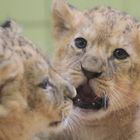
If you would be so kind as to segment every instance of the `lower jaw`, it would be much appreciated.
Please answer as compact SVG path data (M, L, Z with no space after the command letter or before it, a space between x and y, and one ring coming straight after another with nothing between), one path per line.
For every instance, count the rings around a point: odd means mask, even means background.
M103 109L98 110L92 109L87 109L76 106L74 106L75 113L78 113L76 112L81 113L89 113L87 114L93 113L91 114L96 113L102 111L106 111Z
M109 111L110 113L109 109L107 110L102 109L98 110L88 109L83 109L76 106L74 106L74 109L72 115L73 116L75 117L72 119L78 118L77 122L78 121L83 124L88 125L97 125L95 124L99 122L97 121L100 121L108 116Z

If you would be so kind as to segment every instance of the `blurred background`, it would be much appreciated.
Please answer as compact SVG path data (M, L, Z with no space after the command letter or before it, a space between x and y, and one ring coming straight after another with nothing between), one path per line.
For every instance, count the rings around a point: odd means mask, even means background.
M53 52L54 49L52 37L51 10L51 1L53 0L0 0L0 21L1 23L7 19L11 18L16 20L23 29L23 34L25 35L38 45L41 48L45 51L51 56ZM140 0L68 0L71 4L75 5L78 9L82 10L86 8L91 8L98 5L106 5L111 6L117 9L125 11L139 19L140 19Z

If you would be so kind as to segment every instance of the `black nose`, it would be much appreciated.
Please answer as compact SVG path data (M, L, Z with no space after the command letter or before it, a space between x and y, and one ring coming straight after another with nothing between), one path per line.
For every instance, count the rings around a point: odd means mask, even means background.
M101 76L102 72L96 72L95 70L95 72L87 70L83 67L81 66L82 71L87 78L88 79L90 80L91 79L97 78Z

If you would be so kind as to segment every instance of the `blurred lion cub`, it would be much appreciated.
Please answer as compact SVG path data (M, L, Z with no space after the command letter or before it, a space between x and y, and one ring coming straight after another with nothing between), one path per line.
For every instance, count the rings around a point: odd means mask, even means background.
M70 99L75 96L76 92L72 86L64 80L57 74L46 60L46 59L32 43L27 39L20 35L19 29L14 21L6 21L0 28L0 140L31 140L35 135L43 130L56 130L60 124L64 122L66 118L69 114L72 108L72 102Z
M140 23L132 17L125 13L113 9L109 7L103 7L103 6L81 12L77 10L72 6L68 4L65 0L54 0L52 9L54 22L54 32L56 43L59 47L55 56L54 63L55 67L73 84L74 84L77 90L77 96L73 99L75 107L67 122L68 127L56 136L52 135L51 140L128 140L140 140Z

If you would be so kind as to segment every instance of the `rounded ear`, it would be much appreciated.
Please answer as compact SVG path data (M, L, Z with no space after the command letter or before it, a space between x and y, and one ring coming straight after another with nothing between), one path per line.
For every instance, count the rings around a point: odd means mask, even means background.
M14 20L8 20L4 22L1 26L3 29L7 29L14 33L20 33L21 31L21 29L18 25Z
M23 71L23 65L22 61L18 55L8 46L4 45L2 41L4 39L0 38L0 87L8 81L12 80L15 77L20 73L20 75Z
M138 24L137 27L137 39L139 46L140 44L140 24ZM135 32L136 32L136 31L135 30Z
M139 23L135 26L137 27L133 29L132 36L134 40L134 43L137 47L137 49L140 48L140 24Z
M66 0L53 0L52 9L53 20L54 26L54 36L56 40L58 40L62 37L64 36L70 31L74 30L80 23L82 18L84 17L82 12L79 11L72 6L68 4Z

